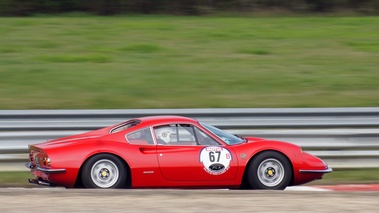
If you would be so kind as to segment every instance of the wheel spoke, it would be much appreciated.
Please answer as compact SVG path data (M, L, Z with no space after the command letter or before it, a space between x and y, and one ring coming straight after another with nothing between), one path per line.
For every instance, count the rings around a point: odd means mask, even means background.
M106 159L102 159L94 163L91 169L91 178L93 182L97 186L101 188L108 188L113 186L117 181L120 175L119 172L118 168L115 163L110 160Z
M284 178L285 174L284 167L280 161L276 159L272 158L268 158L261 162L258 167L257 174L258 178L261 183L267 187L274 187L280 184Z

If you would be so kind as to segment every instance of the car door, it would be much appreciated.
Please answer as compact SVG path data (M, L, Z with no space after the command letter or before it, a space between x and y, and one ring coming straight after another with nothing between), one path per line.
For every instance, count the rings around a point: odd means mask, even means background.
M173 124L154 127L154 133L158 143L157 148L157 154L160 170L164 178L170 181L231 181L235 180L237 171L237 159L232 149L221 144L194 125L186 124Z

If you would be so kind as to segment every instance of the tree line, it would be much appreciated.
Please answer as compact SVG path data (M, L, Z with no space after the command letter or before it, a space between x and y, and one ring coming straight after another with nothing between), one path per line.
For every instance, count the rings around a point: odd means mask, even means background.
M274 9L284 10L291 12L321 12L351 11L364 14L373 15L379 15L379 0L0 0L0 16L25 16L39 14L52 14L74 12L82 12L101 15L138 14L158 14L181 15L197 15L210 14L220 12L254 13L262 10L267 11Z

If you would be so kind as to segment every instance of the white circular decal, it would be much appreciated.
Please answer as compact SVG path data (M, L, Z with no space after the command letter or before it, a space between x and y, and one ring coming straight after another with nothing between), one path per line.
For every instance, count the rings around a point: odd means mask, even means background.
M230 151L222 147L206 147L201 150L200 155L200 162L202 162L204 166L204 170L210 174L214 175L218 175L222 174L228 170L232 159L232 155L231 155Z

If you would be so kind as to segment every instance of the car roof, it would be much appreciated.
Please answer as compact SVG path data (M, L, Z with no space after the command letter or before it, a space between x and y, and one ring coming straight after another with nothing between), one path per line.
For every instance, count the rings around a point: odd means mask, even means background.
M134 119L135 120L139 120L141 121L140 125L149 126L153 126L158 124L167 123L190 123L195 124L193 123L198 123L198 121L194 119L186 117L173 115L162 115L158 116L150 116L142 117Z

